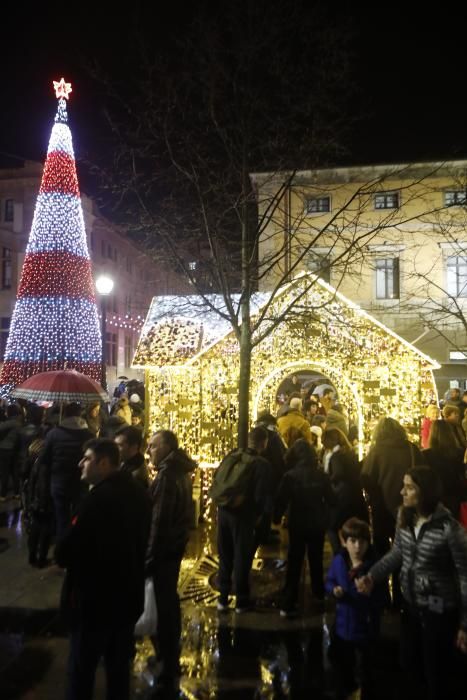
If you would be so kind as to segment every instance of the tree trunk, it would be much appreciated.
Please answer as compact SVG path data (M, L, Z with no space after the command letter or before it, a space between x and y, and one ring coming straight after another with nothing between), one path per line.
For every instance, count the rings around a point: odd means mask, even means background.
M248 305L248 320L243 318L241 329L240 350L239 390L238 397L239 414L238 415L238 447L243 448L247 447L249 427L249 398L251 365L251 334L249 314L249 303Z
M249 397L251 366L251 328L250 309L251 287L251 261L250 238L248 207L248 197L250 189L248 170L246 166L246 160L244 157L243 169L242 196L243 194L242 211L242 291L241 312L240 343L239 390L238 399L239 404L238 427L238 446L243 449L247 447L249 423Z

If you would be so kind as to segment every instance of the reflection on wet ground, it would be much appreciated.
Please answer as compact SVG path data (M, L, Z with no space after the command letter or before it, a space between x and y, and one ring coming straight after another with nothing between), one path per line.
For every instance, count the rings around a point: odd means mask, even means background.
M181 683L183 697L195 700L240 700L324 698L334 697L334 677L327 658L330 628L332 624L332 604L324 606L311 600L308 584L303 584L301 594L302 617L292 620L280 618L277 606L285 572L285 532L278 543L259 549L252 573L252 593L257 603L254 611L239 615L232 610L221 615L215 608L216 596L217 559L210 546L211 526L203 526L193 532L179 579L183 613L182 663L183 675ZM64 697L68 643L57 609L63 573L53 567L40 571L27 566L26 548L19 511L8 504L0 514L0 536L7 544L0 556L0 700L51 700ZM383 700L424 697L423 687L413 688L397 669L398 615L385 614L374 670L376 688L374 697ZM134 666L133 699L150 700L153 685L152 646L147 639L138 643ZM103 673L101 668L97 676L95 699L105 698ZM456 698L464 696L461 689Z

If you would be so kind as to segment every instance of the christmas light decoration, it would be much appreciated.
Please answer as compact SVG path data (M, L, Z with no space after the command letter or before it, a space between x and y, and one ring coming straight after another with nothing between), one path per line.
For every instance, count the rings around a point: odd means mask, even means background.
M284 310L293 306L294 310L252 351L250 405L253 420L261 409L276 413L277 389L284 378L301 370L310 370L328 377L336 387L340 402L354 423L358 425L361 456L369 445L372 431L380 416L389 415L400 421L413 441L418 442L420 420L427 402L438 399L432 371L439 365L311 273L305 273L281 290L268 310L268 319L280 318ZM217 340L204 347L201 335L205 332L210 339L216 332L216 326L208 327L207 317L186 308L184 316L178 306L171 318L156 313L167 301L156 296L148 315L135 356L135 364L145 366L149 398L149 431L167 427L177 432L181 443L207 471L198 477L198 485L206 500L213 467L235 443L238 414L239 347L233 332L220 333Z
M88 251L71 134L68 124L66 102L72 89L70 84L63 79L54 82L58 105L34 215L6 349L0 384L8 386L16 386L32 375L40 372L65 368L77 370L99 381L101 374L101 339L90 260Z

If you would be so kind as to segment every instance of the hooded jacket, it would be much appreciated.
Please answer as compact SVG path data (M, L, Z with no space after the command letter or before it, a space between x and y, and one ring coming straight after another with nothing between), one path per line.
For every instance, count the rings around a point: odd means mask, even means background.
M146 557L146 575L154 574L154 566L157 561L182 557L188 540L192 519L193 506L192 501L192 479L191 475L197 465L181 448L171 452L158 466L158 472L150 488L150 497L152 504L151 526Z
M328 475L316 467L311 466L306 460L301 460L285 474L280 484L276 501L274 515L274 522L278 523L288 506L288 523L289 531L311 532L316 531L324 532L328 528L330 507L334 505L336 501Z

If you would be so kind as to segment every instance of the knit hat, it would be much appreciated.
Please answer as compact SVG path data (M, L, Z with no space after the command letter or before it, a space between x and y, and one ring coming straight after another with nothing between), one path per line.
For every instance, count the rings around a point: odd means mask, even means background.
M132 393L130 397L130 402L133 403L139 403L141 400L140 396L136 393Z
M290 408L293 410L300 410L302 405L302 402L300 398L292 398L290 402Z
M315 434L316 434L319 440L321 439L323 431L322 431L321 427L314 425L310 427L310 431Z

